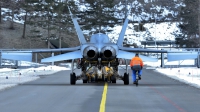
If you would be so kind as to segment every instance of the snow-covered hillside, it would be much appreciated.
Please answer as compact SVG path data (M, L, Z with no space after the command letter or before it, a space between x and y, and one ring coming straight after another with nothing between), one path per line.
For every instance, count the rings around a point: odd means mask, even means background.
M172 34L175 32L179 32L179 28L177 27L177 23L172 23L164 22L166 23L161 23L157 24L153 23L148 23L144 25L146 31L140 31L138 32L134 30L134 25L139 25L137 24L129 24L127 30L126 29L126 34L124 38L127 38L127 44L131 44L135 43L140 46L141 45L140 41L151 40L175 40L175 36ZM123 26L115 26L112 32L108 33L108 35L111 39L111 41L115 43L117 40L122 27Z
M135 43L139 46L141 46L141 45L140 41L149 40L175 40L175 38L173 34L174 32L179 33L179 28L177 28L178 23L174 22L170 22L158 23L157 24L155 20L155 23L143 23L144 25L145 31L135 31L135 26L136 26L141 22L139 21L145 20L149 18L156 18L156 20L158 20L163 18L169 13L175 16L177 13L171 11L164 7L156 6L153 8L158 11L162 10L162 12L159 16L154 14L149 14L145 12L146 11L141 12L139 16L137 14L137 16L130 12L130 9L133 8L137 9L139 8L144 9L143 5L136 0L131 4L128 4L127 7L128 13L127 11L128 17L128 19L136 21L138 21L138 23L129 23L128 28L127 28L125 37L127 40L127 44L131 44ZM117 40L122 27L122 25L114 25L116 26L112 28L108 28L113 31L111 32L107 32L107 34L110 38L111 42L115 43ZM21 14L15 16L15 20L13 21L23 24L24 21L22 17L24 16L24 12L22 9ZM2 15L7 15L5 14L11 11L11 10L3 8L2 9ZM88 8L83 5L78 6L81 10L85 10ZM3 20L8 21L6 20L11 20L11 17L9 16L4 16ZM124 18L124 14L120 15L114 15L117 16L120 18ZM124 8L124 6L119 4L117 5L121 7L117 7L120 9ZM143 1L146 3L150 1L148 0ZM184 4L177 4L177 7ZM85 31L85 32L87 35L89 31ZM17 18L22 18L20 19L16 19Z

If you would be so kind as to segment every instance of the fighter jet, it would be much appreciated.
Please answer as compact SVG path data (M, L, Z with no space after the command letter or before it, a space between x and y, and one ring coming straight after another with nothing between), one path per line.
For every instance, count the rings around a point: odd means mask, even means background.
M75 85L77 80L83 80L83 83L87 83L88 79L86 74L88 74L86 72L89 68L94 67L98 70L100 70L104 67L112 67L113 73L108 79L110 79L110 82L115 83L117 79L123 80L125 85L129 85L129 78L128 67L129 63L128 60L130 60L135 54L136 53L142 52L155 53L166 53L169 51L163 50L154 50L150 49L134 48L123 47L123 44L125 32L128 24L129 19L125 19L125 21L123 25L116 44L110 42L109 37L105 34L101 33L93 34L91 37L89 42L86 41L81 29L77 21L77 17L73 15L69 9L70 14L77 33L80 42L80 46L76 48L71 48L72 52L70 52L63 54L43 59L42 58L42 62L50 62L66 60L73 60L72 63L72 68L71 66L72 71L70 75L70 83ZM118 74L118 68L120 59L125 59L125 63L126 67L125 66L126 72L122 75ZM77 68L80 68L82 72L81 74L77 76L74 72L74 63L73 65L75 59L79 59L78 63L77 64ZM140 55L143 61L157 61L157 59L144 56ZM105 76L104 77L105 74L100 74L100 76L102 76L103 75L102 80L104 80ZM96 74L98 78L98 74Z
M64 51L68 50L68 52L63 54L47 58L41 60L41 62L51 62L67 60L72 60L72 68L71 66L72 71L70 75L70 82L73 86L74 83L75 85L77 80L83 80L84 83L86 83L88 79L86 75L86 71L91 68L93 67L98 70L99 70L106 66L108 67L112 67L114 71L114 74L109 78L111 82L116 83L116 80L119 79L123 80L125 85L129 85L128 60L130 60L135 54L135 52L142 52L161 53L165 53L168 51L160 50L141 49L139 48L131 48L123 47L123 42L125 33L128 23L128 19L126 19L121 30L117 43L111 43L109 37L105 34L101 33L93 34L91 37L89 42L87 42L79 25L77 21L77 17L73 15L70 10L70 14L77 33L80 42L80 46L73 48L66 48L61 50ZM119 75L118 72L118 68L120 59L125 59L126 65L126 71L123 76ZM80 75L76 75L74 72L74 60L77 60L78 58L77 68L81 69L81 71L82 71ZM143 60L144 61L157 61L157 59L144 56L140 56ZM103 78L105 77L100 77Z
M72 20L78 36L80 42L80 46L70 48L50 49L36 49L21 51L17 51L17 53L22 52L38 53L57 52L68 52L66 53L42 59L41 62L45 63L46 62L53 62L67 60L72 60L72 63L70 77L70 83L71 85L75 85L77 80L83 80L83 83L87 83L88 81L87 73L88 69L93 68L97 69L97 71L101 69L106 66L107 67L112 67L113 73L109 78L111 83L116 83L116 80L120 80L124 81L124 84L127 85L129 84L129 76L128 69L129 61L135 54L136 53L144 52L149 53L168 53L168 54L172 53L171 51L150 49L136 48L123 47L123 43L126 29L128 25L128 19L125 19L125 20L118 38L117 43L111 43L108 36L105 34L101 33L93 34L91 37L89 42L87 42L79 25L77 19L77 17L73 15L69 9L71 17ZM125 61L125 65L126 72L122 75L120 75L118 71L118 67L120 64L120 60L122 59L126 60ZM74 66L75 60L78 60L77 64L77 68L81 69L81 74L77 75L74 71ZM157 59L155 58L151 58L146 56L140 55L143 61L157 61ZM20 56L16 56L9 58L12 59L20 60L23 58L16 58ZM177 60L179 59L173 59L174 55L169 55L168 59ZM9 59L5 56L1 58ZM104 74L100 74L103 75L101 78L104 79ZM196 57L196 53L195 55L192 55L193 57L192 58ZM7 53L10 50L6 50ZM191 55L190 53L189 56L191 56Z

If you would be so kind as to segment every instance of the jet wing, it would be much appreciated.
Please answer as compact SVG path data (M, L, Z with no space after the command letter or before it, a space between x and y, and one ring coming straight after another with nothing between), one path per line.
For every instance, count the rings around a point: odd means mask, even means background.
M81 50L77 50L79 51L69 52L64 54L58 55L51 57L42 59L41 62L52 62L57 61L70 60L84 57L81 55Z
M176 61L181 60L192 59L196 59L198 55L198 54L197 52L187 51L174 51L160 50L148 49L138 48L134 48L120 47L120 50L131 52L139 52L154 53L167 53L167 57L168 61ZM123 55L125 55L124 53ZM142 57L141 55L140 57ZM127 55L128 57L128 54Z
M0 52L13 52L20 53L18 52L23 53L45 53L60 52L69 52L73 51L80 50L81 47L79 46L75 47L67 48L51 49L0 49Z
M117 58L130 59L131 60L135 55L135 53L125 51L119 50L117 56ZM158 60L158 59L145 56L141 55L140 54L140 58L145 62L157 62Z
M196 59L198 55L198 52L190 52L186 53L168 53L167 55L168 61L176 61L181 60L192 59Z
M194 51L183 51L169 50L171 51L167 50L160 50L152 49L138 48L137 48L123 47L119 47L120 50L131 52L140 52L153 53L191 53Z
M32 59L32 53L45 53L60 52L70 52L80 50L80 46L76 47L68 48L52 49L0 49L0 52L2 56L2 59L20 60L21 61L30 61L31 63Z
M25 52L27 53L23 52L17 51L19 52L1 52L1 54L0 54L2 59L9 59L13 60L28 61L32 61L32 55L31 51L29 51Z

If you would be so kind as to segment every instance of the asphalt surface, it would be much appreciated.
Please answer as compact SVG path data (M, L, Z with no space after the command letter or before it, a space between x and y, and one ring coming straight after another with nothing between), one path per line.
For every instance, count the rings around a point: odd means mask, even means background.
M70 71L63 71L57 73L53 75L46 76L42 76L38 80L27 83L22 84L18 86L4 90L5 91L0 91L0 112L98 112L100 108L100 105L104 88L104 82L96 83L91 83L83 84L82 81L77 81L77 85L70 85L69 79L69 75ZM144 69L143 72L142 79L137 87L132 84L132 78L130 74L130 85L124 85L122 80L117 80L117 84L108 83L107 95L105 107L105 112L199 112L200 108L200 90L196 88L191 86L167 77L153 70ZM123 70L120 70L120 74L124 72Z

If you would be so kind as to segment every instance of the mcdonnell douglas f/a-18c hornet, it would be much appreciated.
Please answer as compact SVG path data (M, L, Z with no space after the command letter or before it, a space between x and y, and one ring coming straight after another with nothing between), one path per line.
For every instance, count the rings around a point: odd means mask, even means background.
M23 53L27 52L36 53L59 52L68 52L66 53L42 59L41 62L51 62L67 60L72 60L72 63L70 77L70 82L72 85L76 84L77 79L78 80L83 80L83 83L87 83L88 79L87 73L88 69L92 68L96 68L98 70L97 71L103 68L104 67L112 68L112 73L109 77L110 82L115 83L117 79L122 80L123 80L125 85L129 85L128 60L129 60L134 56L136 52L139 53L139 52L154 53L168 53L168 59L175 60L181 60L182 58L179 57L179 59L174 59L174 57L173 53L177 53L177 51L173 52L174 51L160 50L148 49L123 47L123 42L125 33L128 23L128 19L125 19L125 21L120 32L118 40L116 44L109 41L109 37L105 34L101 33L99 33L92 35L89 42L86 41L81 29L77 21L77 17L72 15L72 14L69 8L71 17L77 33L80 42L80 46L70 48L48 49L30 49L26 51L15 51L18 53ZM119 75L118 72L118 67L120 62L120 58L125 60L126 67L126 71L123 75ZM78 59L79 61L77 64L77 68L81 69L81 71L82 71L80 75L76 75L74 72L74 62ZM190 56L189 57L185 57L184 59L188 58L189 59L194 58L198 55L180 53L180 52L175 56L182 55L180 56L186 55ZM157 59L144 56L140 55L143 61L157 61ZM16 56L13 56L12 59L20 60L22 59L18 59ZM98 74L99 73L95 74L96 80L98 80ZM101 78L105 78L105 74L101 74ZM10 50L6 50L7 53Z

